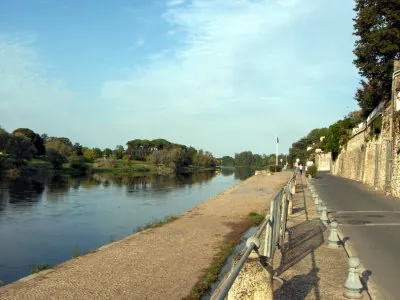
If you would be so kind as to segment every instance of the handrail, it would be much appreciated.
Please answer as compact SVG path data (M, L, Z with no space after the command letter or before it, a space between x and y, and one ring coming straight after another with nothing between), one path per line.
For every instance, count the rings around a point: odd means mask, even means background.
M240 272L244 264L254 249L258 249L260 245L257 242L257 240L249 238L247 241L246 246L247 248L243 255L237 264L234 268L232 272L229 276L226 282L216 298L216 300L221 300L225 299L225 298L232 286ZM261 228L265 228L268 223L270 219L270 216L267 216L265 220L258 230L254 236L255 238L259 238L262 232Z
M296 178L297 173L295 171L289 180L271 199L270 213L259 227L254 235L247 240L246 245L246 249L239 261L233 269L231 273L214 299L219 300L224 300L226 297L248 258L253 250L258 250L260 246L260 242L259 238L264 230L266 230L266 234L264 254L264 258L268 260L272 258L278 245L284 242L287 216L288 216L288 203L291 199L291 187Z

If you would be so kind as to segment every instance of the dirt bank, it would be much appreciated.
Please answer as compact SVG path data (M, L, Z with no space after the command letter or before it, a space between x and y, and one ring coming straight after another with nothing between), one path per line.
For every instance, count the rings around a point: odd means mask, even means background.
M234 237L240 226L246 222L248 214L252 211L264 212L267 207L274 192L288 180L292 173L286 172L268 176L264 175L254 176L185 213L179 219L161 227L147 230L101 248L96 252L66 262L52 269L23 279L0 289L0 299L178 299L189 295L192 289L227 239Z

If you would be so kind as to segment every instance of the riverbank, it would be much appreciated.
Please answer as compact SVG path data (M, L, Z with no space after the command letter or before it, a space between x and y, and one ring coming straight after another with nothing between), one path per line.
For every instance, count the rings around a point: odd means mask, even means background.
M221 253L224 248L236 241L251 224L248 218L250 212L264 212L273 193L284 184L291 173L278 173L272 176L255 176L214 197L181 215L178 219L163 226L138 233L98 249L97 251L66 262L54 268L20 280L0 289L0 299L42 299L49 295L53 295L59 298L85 299L89 298L104 299L116 298L121 299L175 299L197 295L193 287L199 288L206 270Z
M194 166L182 167L176 170L166 166L158 166L145 161L114 159L98 159L93 162L89 162L81 161L73 163L64 163L60 169L54 169L50 162L44 159L34 159L30 161L26 161L19 166L16 166L13 160L4 157L3 162L0 166L0 171L3 169L8 178L17 178L17 177L34 175L38 173L53 172L74 176L81 176L99 173L104 173L116 175L148 175L153 174L162 175L166 175L174 173L190 173L208 171L214 171L218 168L210 168Z

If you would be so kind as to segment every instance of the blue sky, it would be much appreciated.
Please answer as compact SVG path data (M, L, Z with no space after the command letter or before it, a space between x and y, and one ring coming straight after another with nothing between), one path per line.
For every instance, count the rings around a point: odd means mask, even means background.
M352 65L354 40L353 31L353 1L304 0L3 0L0 4L0 125L10 131L22 126L53 136L65 136L76 142L92 147L114 147L135 138L165 138L171 141L209 150L217 156L248 150L258 153L274 153L276 134L280 139L280 152L286 152L291 144L314 128L327 126L357 107L353 98L359 79L356 68Z

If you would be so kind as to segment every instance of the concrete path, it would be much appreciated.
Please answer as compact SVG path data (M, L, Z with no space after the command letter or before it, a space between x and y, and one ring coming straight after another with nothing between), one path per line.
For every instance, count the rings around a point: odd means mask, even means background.
M0 288L0 300L16 299L20 300L29 299L178 299L188 296L192 289L223 245L233 238L237 238L251 226L247 215L252 211L263 213L268 206L272 196L291 176L291 172L283 172L270 176L262 175L253 177L203 203L183 215L177 220L158 228L147 230L101 248L96 252L71 260L52 269L24 279Z
M382 294L384 299L400 299L399 272L400 274L400 201L386 196L378 192L374 191L370 188L357 182L339 177L333 176L325 172L319 172L315 181L318 192L327 205L331 212L331 217L337 220L341 225L341 229L344 234L349 237L353 247L365 267L370 271L370 275Z
M319 220L319 213L317 212L308 189L305 178L298 176L296 193L293 197L293 207L294 214L288 218L288 240L282 255L277 251L273 266L279 276L284 279L284 284L274 283L275 290L274 295L274 300L299 299L297 300L346 299L343 295L345 282L347 277L348 261L348 257L343 247L335 248L331 248L327 246L328 241L329 231ZM368 299L368 295L365 292L363 299Z

